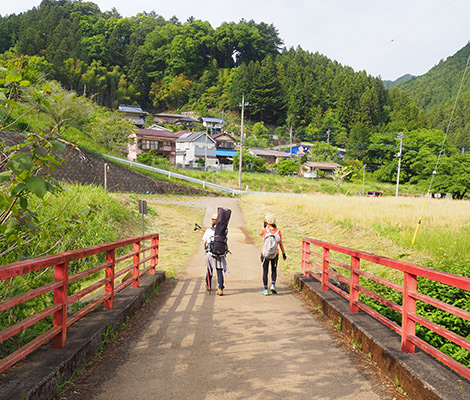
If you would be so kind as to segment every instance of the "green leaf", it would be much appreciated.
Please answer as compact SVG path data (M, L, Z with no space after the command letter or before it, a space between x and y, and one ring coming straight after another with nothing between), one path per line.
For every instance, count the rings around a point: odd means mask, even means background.
M11 159L10 160L7 164L7 168L11 169L15 175L20 175L23 171L32 169L34 164L33 161L29 155L23 154L21 154Z
M15 72L11 72L5 77L6 82L17 82L21 81L21 75L19 73Z
M43 198L48 191L45 180L41 177L34 176L29 178L26 181L26 187L37 196L41 198Z
M22 209L26 209L28 205L28 202L26 198L21 198L20 201L20 205Z
M58 140L51 140L50 142L53 148L58 151L63 152L65 152L66 148L66 145Z
M6 101L7 99L7 97L3 91L0 91L0 101Z
M13 197L16 197L22 190L26 189L26 188L25 184L21 183L20 183L14 187L11 193Z
M0 174L0 182L8 181L10 179L12 175L12 171L6 171L1 173Z
M21 82L20 80L20 85L23 86L30 86L31 82L30 84L30 81L26 80L22 80Z

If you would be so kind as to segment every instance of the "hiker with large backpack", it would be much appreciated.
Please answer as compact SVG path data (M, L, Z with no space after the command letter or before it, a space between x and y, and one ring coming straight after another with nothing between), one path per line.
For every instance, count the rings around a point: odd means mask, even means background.
M224 288L224 273L228 275L228 268L226 260L226 255L228 251L227 240L228 228L228 224L231 214L231 210L224 208L218 208L218 213L212 215L212 226L205 231L202 240L204 244L206 259L206 287L210 294L211 291L213 270L216 269L218 286L217 295L222 296Z
M273 215L266 215L263 228L261 229L260 234L263 238L264 241L261 255L261 259L263 271L263 281L264 289L262 293L264 295L269 295L268 286L268 279L269 265L271 262L271 285L270 290L273 294L277 294L276 282L277 276L277 267L279 256L279 252L278 245L282 252L283 261L287 259L282 239L281 231L277 228L275 223L276 219Z

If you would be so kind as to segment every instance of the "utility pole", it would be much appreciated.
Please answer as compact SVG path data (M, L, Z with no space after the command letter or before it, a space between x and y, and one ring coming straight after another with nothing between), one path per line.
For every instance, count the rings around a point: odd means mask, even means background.
M242 97L242 103L238 105L241 106L241 131L240 146L239 167L239 189L241 192L242 184L242 159L243 149L244 129L244 108L245 106L249 106L249 103L245 103L244 98L244 94Z
M396 197L398 197L399 188L400 174L401 163L402 153L402 148L404 135L403 132L400 132L397 137L400 141L400 147L398 155L397 153L398 160L399 158L398 165L397 177L396 192Z
M207 171L207 144L208 146L207 142L208 132L206 132L205 139L205 159L204 170Z
M290 136L290 148L289 159L293 158L292 157L292 124L290 124L289 132Z
M364 164L363 167L363 182L362 195L364 198L365 194L365 176L366 164Z

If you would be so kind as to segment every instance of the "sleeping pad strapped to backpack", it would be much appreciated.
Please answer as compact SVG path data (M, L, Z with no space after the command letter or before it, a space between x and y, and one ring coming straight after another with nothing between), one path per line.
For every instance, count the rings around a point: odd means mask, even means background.
M231 210L226 208L219 207L217 217L215 229L214 241L211 245L210 251L212 255L217 257L224 256L228 251L227 241L228 225L231 215Z

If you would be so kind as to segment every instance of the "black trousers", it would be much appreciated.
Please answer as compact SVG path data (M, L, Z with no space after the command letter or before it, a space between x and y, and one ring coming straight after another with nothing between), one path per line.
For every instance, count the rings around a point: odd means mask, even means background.
M263 258L262 264L263 272L263 284L266 288L268 286L268 282L269 264L271 264L271 274L272 282L275 282L277 278L277 267L279 256L280 255L276 255L276 257L272 259Z

